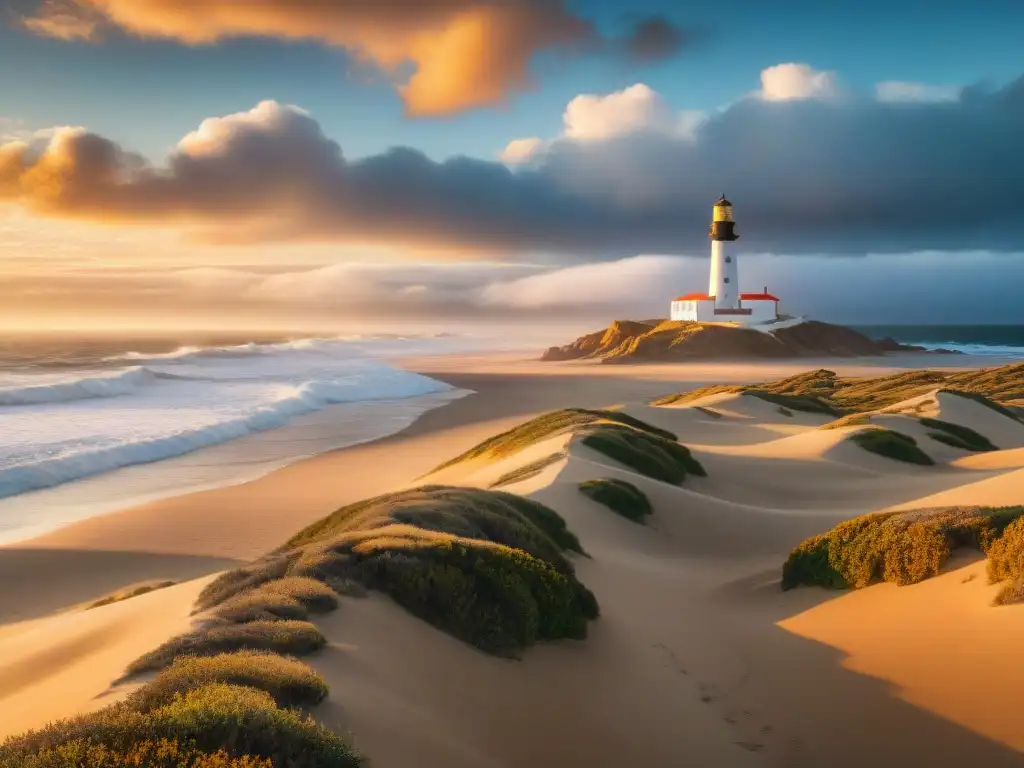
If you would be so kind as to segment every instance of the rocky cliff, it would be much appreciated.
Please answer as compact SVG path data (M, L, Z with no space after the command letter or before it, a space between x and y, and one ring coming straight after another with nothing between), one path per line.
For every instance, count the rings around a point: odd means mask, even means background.
M890 352L924 352L923 348L899 344L891 339L877 341L849 328L816 321L810 321L769 332L729 325L679 321L614 321L607 329L582 336L573 343L547 349L540 359L548 361L579 359L598 359L604 363L613 363L707 359L824 357L851 357L880 355Z

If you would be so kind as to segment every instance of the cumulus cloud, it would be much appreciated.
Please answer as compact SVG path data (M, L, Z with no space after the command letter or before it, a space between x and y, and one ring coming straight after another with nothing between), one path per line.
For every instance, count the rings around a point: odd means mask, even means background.
M876 84L875 95L878 100L888 102L954 102L959 99L961 88L957 86L935 85L902 81L887 81Z
M103 137L77 129L60 129L45 145L17 140L0 145L0 198L42 215L123 222L174 222L215 242L255 242L323 240L522 254L544 253L608 258L641 252L679 253L703 250L711 202L724 191L735 201L743 247L771 251L850 252L973 248L1016 249L1024 242L1024 155L1017 150L1024 125L1024 77L1001 88L966 87L955 102L884 102L871 96L842 98L745 98L702 119L689 131L674 130L676 115L647 87L576 101L567 111L565 136L520 147L533 160L515 172L503 163L459 157L437 163L410 147L349 161L309 113L268 101L248 112L211 119L181 141L164 164L156 166ZM775 95L825 91L774 84Z
M190 45L212 44L228 38L257 37L316 42L345 49L359 60L371 62L394 76L409 115L443 115L502 102L509 93L531 87L530 65L534 55L542 51L581 52L616 48L619 41L604 38L592 23L570 10L564 0L508 0L498 3L487 0L375 0L322 0L315 2L277 0L47 0L23 24L34 33L65 39L93 39L100 20L142 38L175 40ZM622 43L635 55L642 50L644 60L674 54L682 43L681 31L660 18L650 25L641 20ZM407 78L405 71L411 62L414 72Z
M818 71L809 65L800 63L783 63L764 69L761 74L761 86L760 97L768 101L800 100L837 97L840 93L839 82L834 72Z
M563 132L557 139L579 142L600 142L633 134L658 134L682 139L693 137L695 129L706 116L702 112L674 110L662 96L645 84L638 83L624 89L606 94L582 94L575 97L568 103L563 114ZM520 165L535 161L554 144L554 140L543 140L537 136L510 141L498 156L505 162L512 165Z

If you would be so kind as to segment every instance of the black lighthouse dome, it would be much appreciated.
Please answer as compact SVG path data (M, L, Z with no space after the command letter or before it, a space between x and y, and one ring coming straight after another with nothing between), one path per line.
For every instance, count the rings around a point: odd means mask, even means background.
M735 222L733 216L732 204L723 194L716 202L713 208L712 224L709 229L709 235L713 240L726 241L735 241L739 237L735 230Z

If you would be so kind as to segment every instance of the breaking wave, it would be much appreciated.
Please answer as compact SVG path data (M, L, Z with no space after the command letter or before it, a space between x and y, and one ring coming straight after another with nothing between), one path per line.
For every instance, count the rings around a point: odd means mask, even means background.
M123 467L157 461L287 424L292 418L338 404L405 399L452 389L444 383L373 360L358 345L338 340L312 340L279 344L255 344L207 349L185 348L159 355L130 353L118 357L122 367L82 370L69 374L6 374L0 377L0 419L4 428L0 440L0 498L45 488Z

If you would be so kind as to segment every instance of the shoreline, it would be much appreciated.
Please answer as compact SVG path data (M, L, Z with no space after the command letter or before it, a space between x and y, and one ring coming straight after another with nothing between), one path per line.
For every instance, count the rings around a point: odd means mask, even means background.
M758 361L741 365L719 362L668 364L597 365L591 361L541 362L520 352L486 354L445 354L399 358L395 365L473 393L423 413L405 428L378 439L302 458L249 481L173 495L140 504L124 506L0 548L0 626L60 610L146 580L195 578L262 555L300 528L346 504L409 485L437 465L493 435L545 411L566 407L597 407L639 401L714 382L751 383L829 366L849 375L864 376L920 368L932 355L900 354L879 358ZM988 358L949 356L946 369L988 367L1001 364ZM27 595L17 584L26 569L47 574Z

